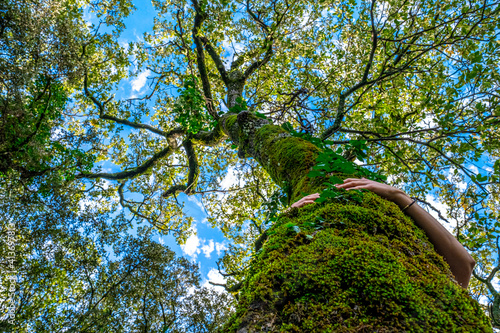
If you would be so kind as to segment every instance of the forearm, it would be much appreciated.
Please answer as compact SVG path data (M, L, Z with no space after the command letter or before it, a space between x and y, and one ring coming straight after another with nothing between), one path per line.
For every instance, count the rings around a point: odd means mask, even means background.
M463 288L467 288L475 262L473 258L454 236L426 211L415 203L405 210L405 213L413 219L418 226L424 230L430 241L434 246L437 253L444 257L448 264L457 281ZM412 202L413 200L405 194L401 193L394 202L399 205L402 209Z

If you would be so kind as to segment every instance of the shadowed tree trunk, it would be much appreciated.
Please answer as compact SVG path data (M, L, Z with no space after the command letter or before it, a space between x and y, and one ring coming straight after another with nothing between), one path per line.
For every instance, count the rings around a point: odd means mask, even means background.
M435 251L422 230L394 204L372 193L365 193L362 202L350 199L347 193L343 198L292 210L283 214L267 233L268 238L251 263L241 290L236 312L223 331L240 333L261 332L492 332L489 321L475 300L455 282L447 264ZM322 180L310 181L307 175L319 152L315 146L248 112L243 112L237 115L225 115L221 120L223 130L239 147L239 157L254 157L268 172L277 184L291 186L291 202L301 197L303 193L313 193L322 189ZM336 175L344 179L350 175Z

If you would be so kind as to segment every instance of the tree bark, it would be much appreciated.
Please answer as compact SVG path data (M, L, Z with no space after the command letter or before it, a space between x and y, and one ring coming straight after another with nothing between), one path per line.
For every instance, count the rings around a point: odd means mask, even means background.
M266 170L276 184L282 187L289 187L291 191L290 200L292 201L300 197L304 193L311 193L311 191L319 189L317 184L312 182L307 176L319 153L319 149L311 143L300 138L291 136L289 132L278 126L272 124L266 119L260 118L247 110L238 114L230 114L222 117L223 125L223 130L238 147L238 155L242 158L253 157Z
M349 193L339 199L291 210L281 215L278 221L267 231L268 239L252 260L241 290L236 312L224 328L224 332L250 333L255 332L493 332L489 321L477 302L455 282L447 264L435 251L422 230L394 204L370 192L364 194L361 203L351 199ZM292 136L283 129L248 112L221 117L223 130L239 148L239 157L253 157L264 167L278 185L291 187L291 200L295 201L305 193L312 193L322 189L322 180L313 182L307 176L320 151L309 142ZM338 175L345 178L349 175Z

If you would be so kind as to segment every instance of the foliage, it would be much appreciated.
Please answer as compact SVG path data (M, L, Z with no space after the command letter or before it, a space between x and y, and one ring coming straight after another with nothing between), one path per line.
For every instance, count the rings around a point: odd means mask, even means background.
M183 88L180 92L176 102L173 108L173 112L176 116L175 121L179 123L188 133L195 134L202 130L212 130L215 124L212 116L204 112L204 101L202 93L197 88L197 77L190 77L184 81Z
M214 332L221 325L231 306L228 296L200 288L198 267L182 258L177 258L167 247L151 241L156 234L149 225L135 237L130 236L130 217L119 211L119 201L109 199L116 190L100 179L92 183L76 177L83 172L90 172L100 155L92 147L103 139L89 121L81 127L71 121L80 116L76 110L82 101L84 81L106 83L106 87L93 92L98 96L110 90L126 73L128 61L124 48L116 40L124 27L123 18L129 14L132 6L129 1L9 1L0 3L0 104L0 186L1 322L1 332L109 331L130 332L147 330L181 332ZM198 323L194 309L218 314ZM84 12L101 19L101 24L88 24L84 19ZM11 324L5 318L7 306L13 306L15 317ZM11 286L15 297L9 299ZM13 285L8 278L18 278ZM13 250L7 246L13 240Z
M326 146L334 142L326 140L324 142L316 138L312 138L309 140L323 150L317 157L316 162L308 176L312 178L317 177L327 178L329 180L323 185L326 185L325 189L321 192L320 197L317 201L318 203L323 202L331 198L336 198L345 197L346 192L336 189L335 185L344 182L335 174L348 174L355 178L365 178L377 181L384 181L388 178L378 174L365 168L359 166L351 160L346 159L343 155L344 149L354 156L350 159L354 158L361 162L367 157L366 150L367 148L365 140L358 141L356 140L351 140L342 147L337 148L335 151ZM351 200L362 201L362 192L356 190L347 200Z

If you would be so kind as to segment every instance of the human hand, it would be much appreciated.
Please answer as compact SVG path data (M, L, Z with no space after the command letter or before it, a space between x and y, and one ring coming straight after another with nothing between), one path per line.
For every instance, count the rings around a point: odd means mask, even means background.
M320 195L319 193L315 193L304 197L298 201L293 204L292 204L290 208L299 208L304 206L305 205L314 203L316 199L317 199L321 196Z
M346 178L343 184L336 184L335 186L340 189L342 188L346 190L358 190L365 189L370 191L386 199L395 203L401 207L405 207L413 201L408 195L401 190L386 184L381 183L363 178L360 179L356 178Z

